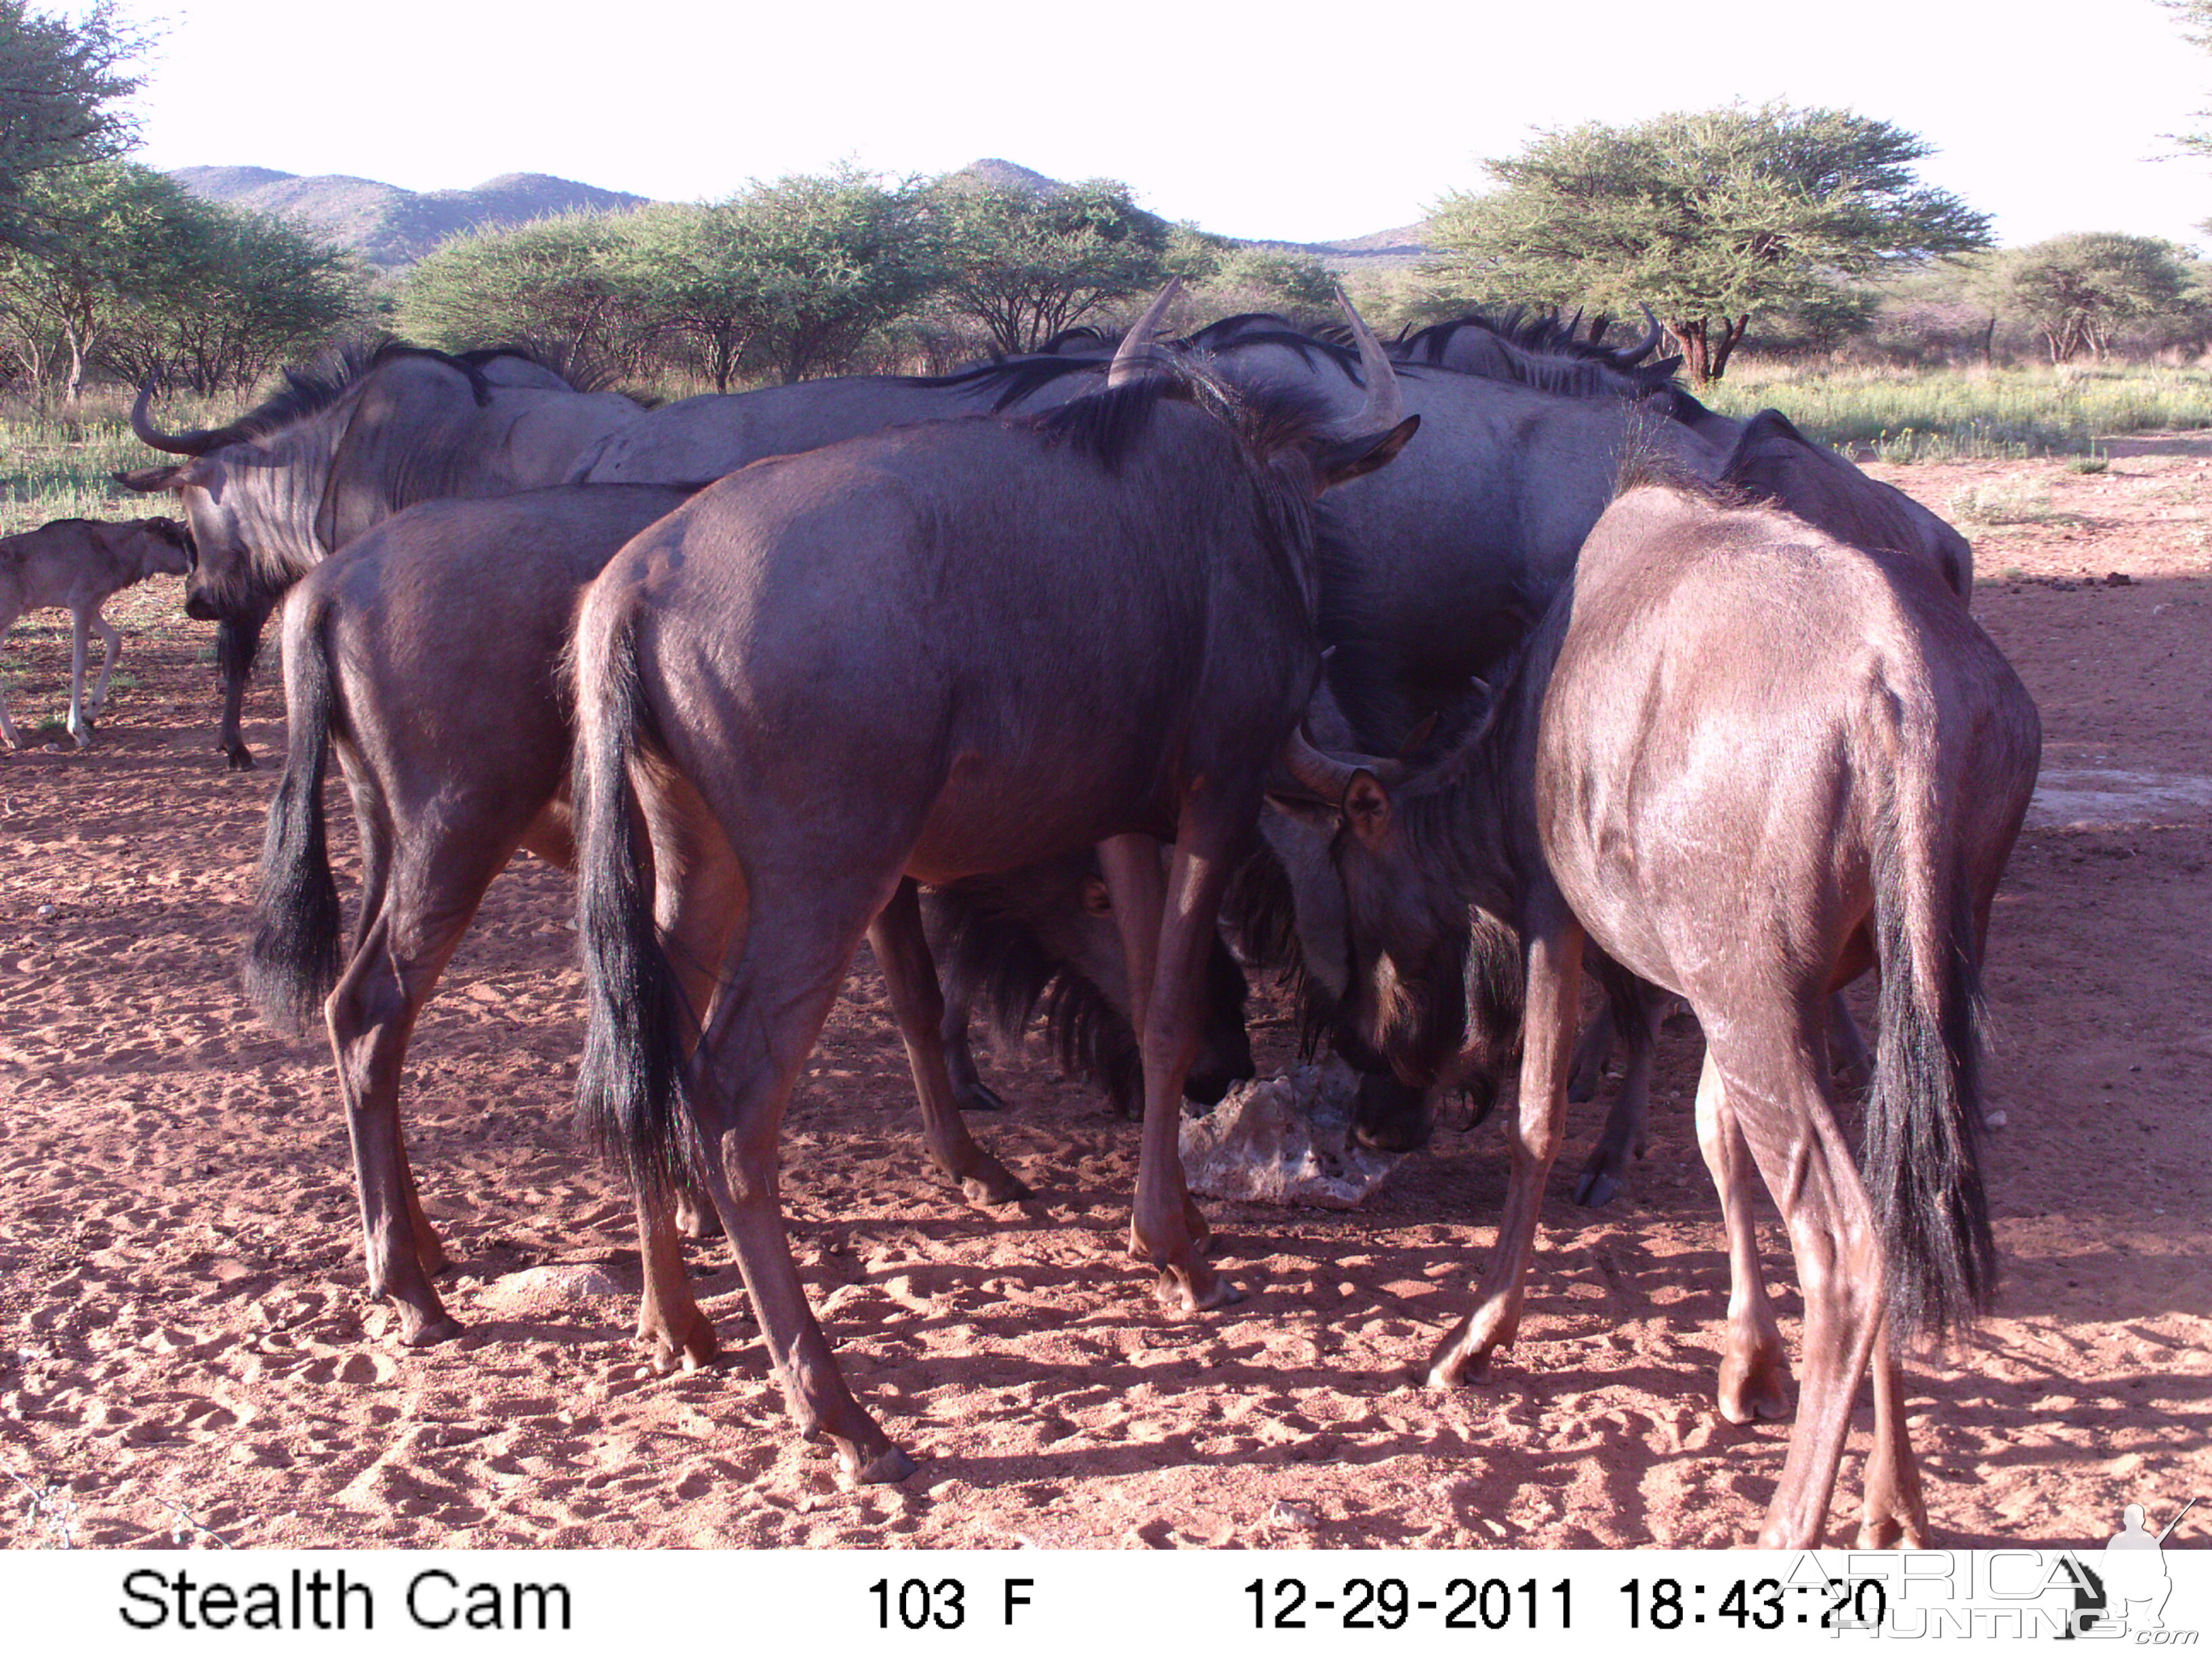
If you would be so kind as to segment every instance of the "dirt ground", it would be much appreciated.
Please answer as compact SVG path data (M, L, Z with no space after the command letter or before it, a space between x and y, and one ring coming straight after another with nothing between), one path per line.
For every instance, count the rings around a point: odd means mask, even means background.
M517 1294L514 1274L552 1263L601 1267L558 1284L635 1283L627 1202L575 1146L565 1119L580 1036L566 880L525 861L501 880L416 1036L405 1112L427 1200L458 1265L442 1287L465 1339L408 1352L364 1292L345 1136L322 1044L272 1035L245 1009L236 952L283 733L273 674L257 684L247 729L264 769L230 776L213 751L209 629L180 620L168 585L121 604L131 675L93 751L0 757L0 1543L131 1546L218 1537L237 1546L1709 1546L1748 1541L1781 1469L1788 1425L1728 1426L1711 1405L1726 1279L1717 1205L1692 1133L1695 1032L1668 1032L1650 1156L1611 1209L1581 1211L1566 1196L1600 1108L1582 1108L1552 1190L1522 1340L1475 1387L1438 1395L1408 1380L1480 1273L1504 1189L1498 1120L1407 1158L1359 1213L1210 1204L1243 1305L1188 1322L1164 1316L1122 1249L1134 1135L1034 1054L1005 1056L995 1074L1019 1109L978 1129L1042 1197L1017 1212L978 1212L925 1171L904 1058L865 955L791 1115L785 1187L795 1249L854 1389L922 1463L905 1486L841 1492L823 1456L794 1443L721 1246L690 1246L726 1353L700 1373L657 1379L643 1370L620 1294ZM2045 726L2045 788L2000 899L1990 945L1992 1193L2007 1274L1999 1308L1966 1349L1913 1365L1911 1420L1939 1541L1971 1546L2100 1541L2131 1500L2163 1516L2212 1486L2212 437L2118 441L2102 476L2045 461L1885 470L1940 512L1978 503L1978 613L2039 698ZM58 708L66 643L51 625L12 641L19 724ZM1288 1062L1291 1029L1279 1001L1260 1007L1263 1067ZM1787 1325L1799 1308L1771 1212L1762 1235ZM1850 1539L1857 1455L1847 1460L1830 1536Z

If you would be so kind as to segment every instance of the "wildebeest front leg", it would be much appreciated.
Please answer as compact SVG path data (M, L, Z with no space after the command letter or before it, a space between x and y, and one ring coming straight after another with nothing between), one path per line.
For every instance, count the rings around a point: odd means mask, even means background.
M1648 1127L1650 1089L1655 1064L1657 1034L1670 999L1653 988L1640 990L1633 1022L1625 1029L1628 1052L1624 1076L1608 1112L1606 1123L1577 1182L1574 1200L1588 1207L1601 1207L1620 1192L1630 1158L1644 1155ZM1579 1071L1586 1056L1578 1048L1574 1064ZM1570 1098L1575 1097L1571 1082Z
M1866 1460L1862 1521L1856 1547L1862 1549L1923 1548L1928 1530L1924 1498L1911 1449L1905 1418L1903 1371L1893 1352L1886 1321L1874 1352L1875 1408L1873 1445Z
M1139 1170L1132 1216L1131 1252L1159 1265L1161 1296L1190 1312L1242 1301L1243 1291L1215 1273L1201 1256L1211 1231L1184 1184L1179 1143L1183 1084L1201 1042L1201 996L1235 836L1234 818L1222 801L1202 796L1185 803L1163 894L1156 843L1143 836L1121 836L1099 847L1102 862L1127 955L1134 1018L1142 1048L1146 1102L1141 1132Z
M1495 1348L1510 1344L1516 1334L1548 1172L1562 1138L1567 1082L1577 1022L1583 932L1562 905L1547 906L1526 930L1526 1021L1507 1202L1492 1257L1485 1271L1475 1308L1438 1344L1426 1374L1431 1386L1455 1386L1482 1370Z
M963 994L954 999L945 999L939 1029L946 1071L958 1103L963 1110L1006 1111L1006 1100L981 1079L975 1061L970 1035L971 1007Z
M228 757L228 770L253 769L256 762L242 738L242 708L245 693L258 651L261 635L271 608L265 603L222 617L218 622L216 644L218 668L222 682L222 708L217 747Z
M1731 1284L1727 1328L1718 1382L1718 1408L1729 1422L1743 1425L1755 1418L1777 1419L1788 1415L1790 1370L1787 1352L1766 1291L1758 1245L1753 1202L1757 1169L1728 1106L1723 1079L1709 1053L1705 1060L1696 1096L1696 1121L1700 1146L1719 1194L1729 1242Z
M924 932L916 883L908 878L871 926L869 936L906 1049L923 1116L925 1138L933 1162L975 1203L1003 1204L1030 1196L1030 1189L975 1142L965 1127L946 1062L941 1032L945 1012L939 981Z

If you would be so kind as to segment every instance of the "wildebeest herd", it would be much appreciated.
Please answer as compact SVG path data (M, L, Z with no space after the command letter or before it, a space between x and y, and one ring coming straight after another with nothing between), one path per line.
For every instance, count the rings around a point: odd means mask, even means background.
M1516 1065L1509 1198L1473 1305L1426 1364L1432 1384L1455 1385L1512 1341L1568 1091L1617 1033L1632 1064L1577 1196L1604 1202L1641 1135L1650 1029L1675 997L1706 1034L1697 1133L1723 1203L1733 1280L1718 1402L1731 1421L1788 1413L1790 1370L1750 1218L1755 1175L1782 1212L1806 1303L1796 1425L1760 1542L1820 1543L1860 1378L1872 1370L1875 1415L1859 1540L1918 1543L1929 1528L1901 1409L1900 1352L1959 1332L1986 1302L1996 1269L1978 1160L1978 985L1990 908L2035 780L2040 727L2022 684L1970 615L1971 550L1948 526L1769 413L1737 422L1698 404L1653 350L1550 319L1469 318L1399 339L1244 316L1161 339L1171 288L1116 344L1082 331L1033 354L931 380L855 376L663 406L580 392L520 354L386 347L343 355L227 427L164 433L141 393L133 429L175 462L121 476L133 489L177 495L190 534L144 521L224 640L225 751L246 766L238 702L263 623L281 607L289 735L245 975L254 1003L280 1024L327 1022L351 1137L370 1279L414 1344L457 1332L432 1282L446 1264L410 1167L398 1103L408 1036L489 886L519 848L575 872L589 1019L577 1110L634 1192L645 1273L638 1332L664 1368L715 1353L678 1252L678 1231L728 1235L793 1421L859 1482L901 1480L915 1466L848 1389L788 1252L778 1198L778 1133L789 1097L865 934L909 1055L930 1158L982 1205L1025 1194L962 1115L997 1103L967 1048L974 1012L1018 1027L1042 1008L1060 1052L1142 1119L1129 1244L1182 1310L1235 1302L1179 1162L1182 1098L1212 1101L1254 1068L1243 1020L1249 969L1289 973L1310 1031L1359 1073L1358 1132L1378 1146L1415 1146L1455 1091L1486 1102ZM322 793L335 752L362 838L362 895L349 944L326 848ZM1871 1062L1834 994L1871 969L1881 988ZM1840 1126L1838 1073L1871 1073L1859 1148ZM1574 1057L1585 964L1607 1007Z

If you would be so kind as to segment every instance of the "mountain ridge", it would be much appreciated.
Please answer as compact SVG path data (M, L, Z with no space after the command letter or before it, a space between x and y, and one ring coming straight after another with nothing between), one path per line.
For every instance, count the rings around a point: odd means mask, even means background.
M283 217L390 270L411 264L450 237L481 228L505 229L569 211L626 211L649 204L652 198L543 173L510 173L465 189L417 191L348 173L305 176L248 164L172 168L169 175L196 196ZM1382 270L1408 264L1430 252L1426 222L1330 241L1229 238L1243 245L1313 257L1339 272ZM1064 183L1002 157L982 157L949 175L985 185L1049 192Z

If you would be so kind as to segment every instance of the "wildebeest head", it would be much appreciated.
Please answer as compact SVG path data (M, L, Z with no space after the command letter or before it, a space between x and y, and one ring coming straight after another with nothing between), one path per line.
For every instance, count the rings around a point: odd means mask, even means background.
M1757 500L1770 501L1838 540L1872 551L1888 551L1929 562L1962 600L1971 599L1973 553L1967 539L1937 515L1890 485L1869 477L1845 458L1804 438L1781 412L1769 408L1747 421L1722 474L1722 482Z
M492 389L482 363L389 342L377 347L346 346L317 367L285 370L286 388L245 415L220 428L167 433L151 421L152 382L142 387L131 413L133 431L148 447L184 458L178 463L117 473L118 482L143 493L169 492L179 496L198 554L187 585L186 613L208 620L273 598L356 532L391 509L363 511L353 496L378 483L395 458L383 452L397 442L411 452L434 453L471 410L489 404Z
M1483 1094L1515 1045L1518 1025L1518 948L1499 872L1505 866L1496 815L1468 804L1493 797L1503 697L1481 686L1443 722L1452 734L1443 740L1420 732L1395 761L1325 751L1302 731L1287 748L1264 829L1289 878L1311 1018L1325 1026L1338 1053L1362 1071L1388 1067L1401 1087L1431 1097L1454 1085ZM1336 745L1344 736L1327 698L1317 698L1312 720Z
M161 574L188 575L196 563L195 546L188 526L176 519L157 516L134 520L121 527L129 532L143 575Z

